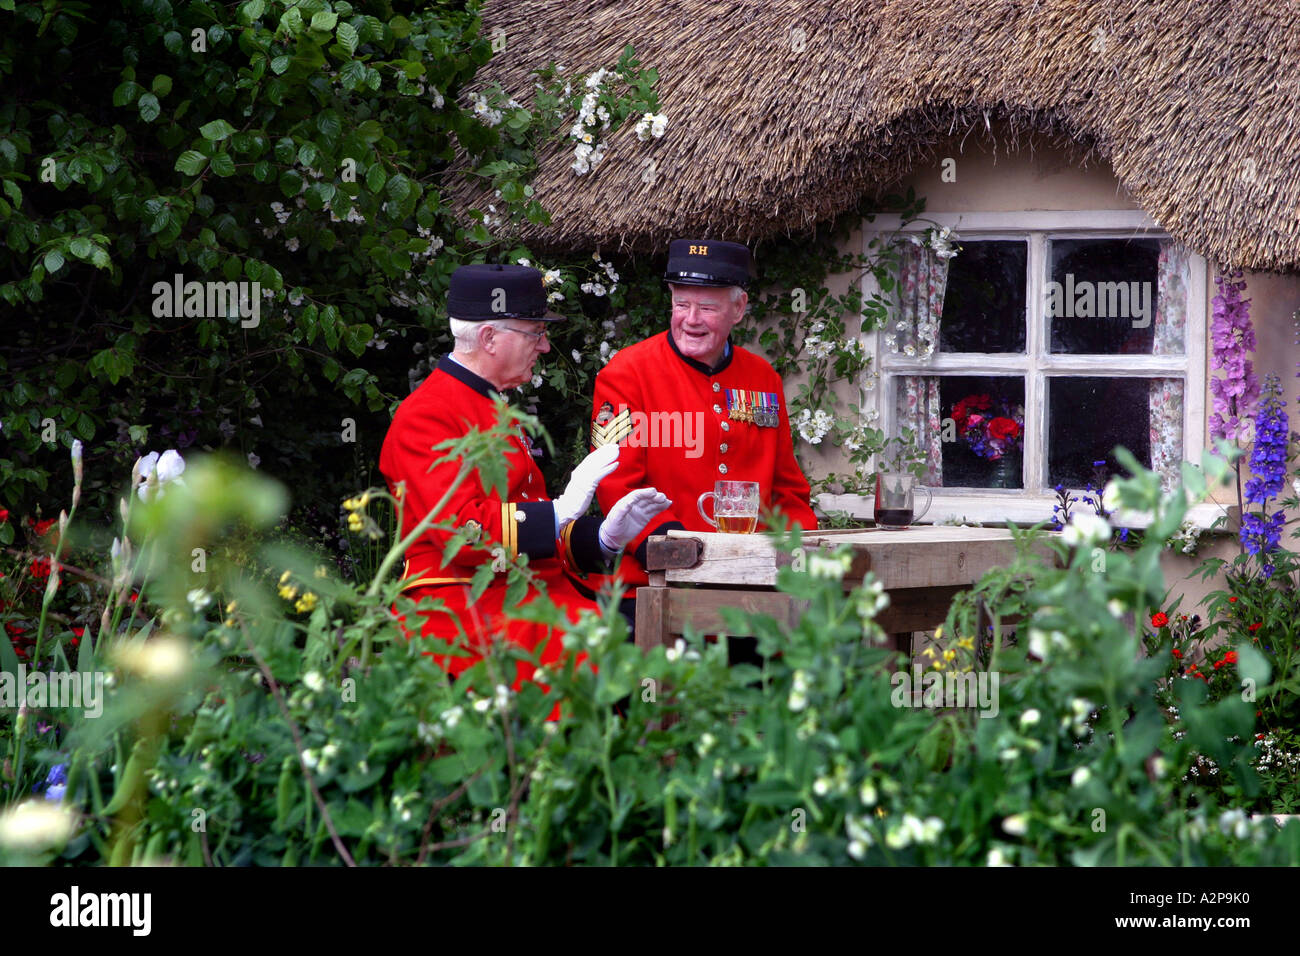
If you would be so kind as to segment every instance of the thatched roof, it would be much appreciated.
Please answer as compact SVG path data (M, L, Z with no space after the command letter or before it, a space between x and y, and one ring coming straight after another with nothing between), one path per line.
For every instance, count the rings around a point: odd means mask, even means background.
M587 176L572 173L572 148L560 143L545 153L534 186L555 222L524 236L539 247L661 249L668 238L691 234L746 240L803 232L895 184L952 134L995 119L1079 144L1083 156L1107 160L1133 199L1176 238L1212 259L1254 269L1300 268L1300 7L1294 0L773 0L486 0L484 29L505 28L506 48L481 73L524 101L532 92L529 70L555 60L573 75L615 64L626 43L633 43L644 66L659 69L661 106L671 122L664 138L640 144L629 126L610 138L605 160ZM463 182L455 195L461 208L488 203ZM642 181L646 157L653 157L658 174L652 183ZM795 53L791 28L803 29L807 44Z

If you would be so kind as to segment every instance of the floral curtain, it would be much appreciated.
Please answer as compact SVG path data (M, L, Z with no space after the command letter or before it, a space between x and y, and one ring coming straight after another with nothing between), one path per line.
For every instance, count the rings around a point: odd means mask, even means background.
M940 322L951 254L942 248L937 250L926 244L918 237L912 237L911 241L900 243L899 309L892 327L886 330L885 342L893 353L926 359L930 358L937 347Z
M940 323L951 255L944 244L927 243L917 236L901 245L897 314L885 337L887 347L894 353L928 360L937 348ZM911 429L915 434L918 447L926 453L928 469L923 483L937 487L942 485L941 411L938 376L907 376L899 378L895 407L897 429Z
M895 415L899 430L909 428L914 431L917 445L926 455L927 469L922 484L933 487L941 487L943 482L941 433L943 416L940 404L939 378L935 376L908 376L899 378L896 398Z
M1153 318L1154 332L1153 355L1185 355L1187 315L1187 298L1190 281L1190 252L1171 240L1163 240L1160 244L1156 306ZM1160 474L1164 490L1170 490L1177 481L1183 456L1184 381L1180 379L1152 379L1149 391L1149 433L1152 470Z

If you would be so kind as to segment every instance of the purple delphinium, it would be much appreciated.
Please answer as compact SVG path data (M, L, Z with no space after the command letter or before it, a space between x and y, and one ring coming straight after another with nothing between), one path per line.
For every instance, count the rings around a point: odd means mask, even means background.
M1280 494L1285 484L1289 422L1281 395L1280 380L1274 375L1268 375L1265 382L1263 396L1255 421L1255 441L1250 459L1251 476L1245 486L1245 501L1265 508L1261 513L1243 513L1239 538L1246 551L1253 556L1270 552L1278 546L1286 514L1280 509L1269 515L1266 510L1268 501ZM1264 578L1270 578L1274 570L1273 565L1265 559L1260 570Z
M1255 440L1250 460L1252 476L1245 484L1245 501L1261 505L1280 494L1285 483L1289 432L1289 422L1280 393L1280 382L1274 374L1266 377L1263 397L1256 417Z
M1240 297L1247 284L1241 280L1242 271L1236 270L1225 276L1216 276L1215 281L1220 290L1213 300L1213 318L1211 330L1212 368L1225 370L1225 377L1210 379L1213 409L1209 422L1211 439L1223 438L1234 441L1245 436L1245 430L1259 396L1259 381L1246 354L1255 350L1256 340L1249 314L1249 300Z

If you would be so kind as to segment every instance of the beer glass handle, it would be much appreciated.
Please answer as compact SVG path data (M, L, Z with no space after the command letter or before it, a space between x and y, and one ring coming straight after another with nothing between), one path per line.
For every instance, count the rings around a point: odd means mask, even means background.
M706 498L714 498L714 492L705 492L698 497L697 504L697 508L702 518L710 525L716 529L717 525L716 521L708 516L705 512L703 507L703 503ZM715 509L716 507L716 499L715 501Z
M924 492L927 497L926 504L920 511L915 513L912 520L914 522L919 520L927 512L933 501L933 496L931 491L927 488L918 486L915 490Z

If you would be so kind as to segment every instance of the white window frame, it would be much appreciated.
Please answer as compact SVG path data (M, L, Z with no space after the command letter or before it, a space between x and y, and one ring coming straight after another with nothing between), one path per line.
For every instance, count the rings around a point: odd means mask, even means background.
M873 419L886 435L896 435L894 392L898 376L962 371L969 374L1009 373L1024 377L1026 432L1037 445L1025 457L1027 488L1045 486L1047 432L1042 419L1046 412L1045 373L1060 372L1116 377L1175 377L1184 379L1183 459L1199 463L1204 446L1206 378L1206 261L1201 255L1190 256L1185 355L1129 357L1117 368L1111 356L1054 355L1046 351L1045 295L1047 239L1102 238L1169 238L1167 234L1142 210L1056 211L933 213L904 227L898 215L879 215L863 229L863 254L872 255L871 241L898 231L921 233L935 225L951 227L958 241L1022 239L1028 242L1026 305L1029 314L1025 355L934 353L929 361L889 352L881 329L868 334L876 357L872 369L877 381L875 387L860 394L864 425ZM1023 524L1051 519L1056 494L1012 489L935 488L933 504L922 523L958 520L985 523L1012 521ZM872 499L857 495L823 495L819 502L825 511L846 511L858 517L871 516ZM1187 518L1205 528L1224 512L1220 505L1204 504L1191 509ZM869 271L862 280L862 293L867 300L880 289ZM1144 527L1150 516L1127 514L1118 516L1127 526Z

